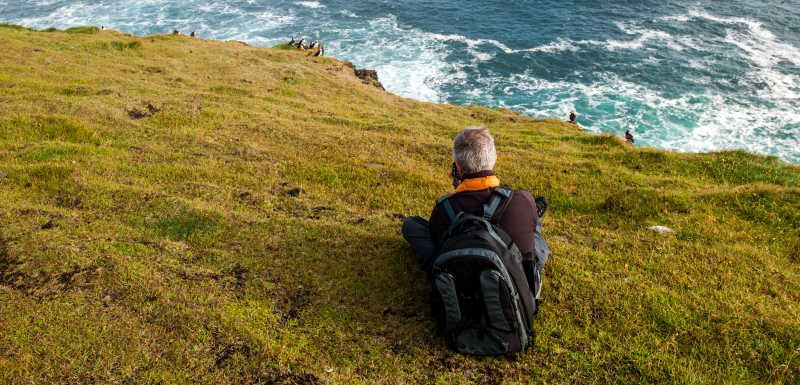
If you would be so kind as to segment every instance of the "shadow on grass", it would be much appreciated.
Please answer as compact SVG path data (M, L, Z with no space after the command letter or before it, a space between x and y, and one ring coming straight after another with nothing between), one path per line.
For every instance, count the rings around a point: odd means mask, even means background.
M158 220L153 224L153 228L161 235L169 238L173 240L186 240L196 233L207 233L215 231L219 227L218 219L218 215L212 214L189 208L182 208L171 214Z

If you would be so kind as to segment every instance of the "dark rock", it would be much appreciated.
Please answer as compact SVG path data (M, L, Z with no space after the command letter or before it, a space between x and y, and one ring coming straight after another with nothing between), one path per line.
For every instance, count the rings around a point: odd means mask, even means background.
M149 246L159 246L159 243L157 242L151 241L144 239L134 239L134 242L144 245Z
M297 187L287 191L287 195L288 194L293 197L298 197L300 194L305 193L305 190L299 187Z
M375 86L375 87L385 91L385 89L382 85L378 79L377 71L373 70L363 69L354 69L354 72L357 77L362 80L364 84L369 84Z
M249 268L236 264L230 268L223 270L223 273L231 277L233 281L226 284L226 288L234 290L239 290L243 288L247 280L247 276L250 272Z
M134 119L138 119L152 116L156 113L161 111L161 109L154 106L150 103L148 103L141 109L135 107L126 110L129 116Z
M309 304L312 292L304 287L299 287L293 290L291 289L286 290L281 293L281 298L277 304L277 309L281 315L281 322L285 322L289 320L297 318L303 310Z
M563 335L559 332L555 331L551 333L551 337L555 338L556 339L560 339L562 336Z
M319 213L325 211L332 211L335 209L331 207L322 206L318 206L311 209L314 213Z
M46 230L56 227L56 224L51 220L41 226L41 229Z
M146 107L151 116L157 112L161 111L160 110L160 109L153 106L152 104L148 103Z
M250 345L246 340L237 337L234 337L232 341L219 341L215 343L216 347L216 352L215 367L223 367L227 361L235 355L238 354L244 357L250 357L254 349Z
M138 119L143 118L148 116L146 111L142 111L135 107L134 108L127 110L128 116L134 119Z

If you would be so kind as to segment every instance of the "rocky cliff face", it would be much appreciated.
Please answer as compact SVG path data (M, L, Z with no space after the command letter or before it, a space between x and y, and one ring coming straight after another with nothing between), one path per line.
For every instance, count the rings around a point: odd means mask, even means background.
M362 80L364 84L370 84L382 90L386 90L384 88L378 79L377 71L373 70L365 69L358 69L354 68L354 72L356 76Z

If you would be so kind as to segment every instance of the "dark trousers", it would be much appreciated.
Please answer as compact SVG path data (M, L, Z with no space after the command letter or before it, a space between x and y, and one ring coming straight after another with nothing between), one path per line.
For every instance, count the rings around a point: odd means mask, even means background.
M428 266L432 261L436 247L434 242L431 237L428 221L418 216L414 216L405 219L402 226L402 234L415 252L420 258L421 266Z
M432 261L435 252L436 246L430 235L429 225L428 221L418 216L414 216L405 219L402 226L402 233L404 237L419 257L423 266L428 266ZM535 253L537 261L536 266L538 270L542 269L547 261L550 253L550 250L541 232L542 227L540 219L534 231Z

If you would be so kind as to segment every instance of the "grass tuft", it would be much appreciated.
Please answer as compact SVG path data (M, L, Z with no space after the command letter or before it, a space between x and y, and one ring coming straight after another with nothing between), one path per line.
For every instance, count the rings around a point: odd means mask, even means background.
M132 50L136 50L141 48L141 43L138 41L127 42L119 41L110 41L110 47L118 51Z
M101 30L97 27L93 26L79 26L75 27L67 28L64 32L72 34L95 34L99 32Z
M19 31L34 31L31 29L23 26L5 23L0 23L0 28L7 29L9 29Z

